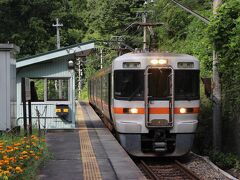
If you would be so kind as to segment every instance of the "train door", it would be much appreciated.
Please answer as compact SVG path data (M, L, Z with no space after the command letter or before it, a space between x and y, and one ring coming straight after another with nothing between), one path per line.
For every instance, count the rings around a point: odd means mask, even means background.
M145 77L145 92L144 96L145 106L145 117L146 127L158 128L161 127L172 127L173 125L174 113L174 70L170 67L155 67L149 66L145 71L144 75Z

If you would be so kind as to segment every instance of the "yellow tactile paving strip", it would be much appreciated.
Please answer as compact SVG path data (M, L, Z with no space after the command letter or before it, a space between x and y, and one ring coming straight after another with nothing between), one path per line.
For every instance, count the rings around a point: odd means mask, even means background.
M97 163L96 157L94 152L93 149L88 132L88 130L86 126L84 117L83 112L78 103L77 108L77 121L80 129L79 133L80 141L81 155L82 159L83 171L83 176L85 180L96 180L94 179L100 180L102 179L98 164Z

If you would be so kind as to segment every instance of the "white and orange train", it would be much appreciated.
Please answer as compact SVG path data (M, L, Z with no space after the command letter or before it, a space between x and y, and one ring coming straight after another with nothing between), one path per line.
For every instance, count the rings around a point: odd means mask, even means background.
M92 106L106 118L105 123L110 129L114 130L119 141L126 151L130 154L136 156L181 156L187 154L190 150L192 146L198 122L199 106L199 61L193 56L183 54L161 53L129 53L118 57L112 61L111 67L102 70L96 73L93 77L89 79L89 101Z

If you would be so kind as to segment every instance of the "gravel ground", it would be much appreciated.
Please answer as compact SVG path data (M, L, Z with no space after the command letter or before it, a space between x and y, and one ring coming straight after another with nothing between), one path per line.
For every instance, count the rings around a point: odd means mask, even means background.
M238 179L240 179L240 170L233 169L229 169L228 171L227 169L227 172Z
M211 165L210 161L204 159L203 157L190 153L188 157L183 161L180 161L183 165L194 173L196 173L200 179L207 180L226 180L233 179L229 174L228 178L225 174L224 176L224 172L219 169L215 166Z

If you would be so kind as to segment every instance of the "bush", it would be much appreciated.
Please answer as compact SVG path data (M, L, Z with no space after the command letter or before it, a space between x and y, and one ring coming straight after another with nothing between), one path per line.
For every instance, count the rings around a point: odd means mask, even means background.
M221 168L226 169L232 169L230 168L240 169L240 162L237 156L231 153L228 153L226 154L222 152L213 150L211 150L206 153L209 157L211 161L212 161L218 166Z
M88 100L88 88L86 84L84 87L80 92L79 99L82 100Z

